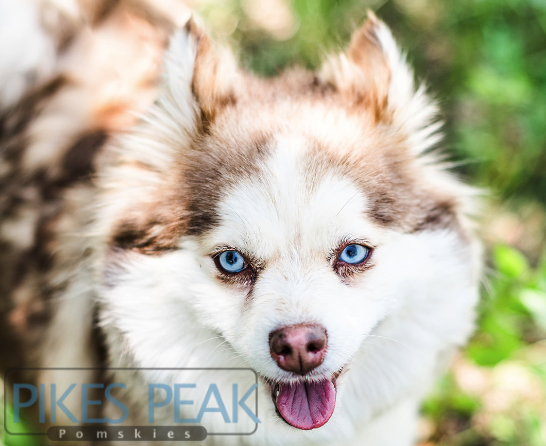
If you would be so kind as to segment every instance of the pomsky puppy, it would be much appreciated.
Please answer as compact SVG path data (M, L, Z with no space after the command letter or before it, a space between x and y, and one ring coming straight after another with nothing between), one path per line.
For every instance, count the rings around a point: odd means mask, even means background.
M24 0L2 6L17 25L4 27L0 48L0 173L1 361L2 367L250 367L259 375L260 426L255 434L242 437L208 437L210 444L308 445L318 443L379 446L414 445L419 406L431 383L473 331L480 276L481 250L472 226L476 192L456 179L433 152L441 138L436 106L418 84L386 25L371 14L342 53L327 57L317 73L293 68L272 79L261 79L240 69L229 49L216 47L200 25L170 12L161 2ZM67 381L50 369L30 377L36 382ZM176 371L163 371L162 379L176 383ZM152 378L135 373L133 386ZM133 424L139 424L138 411L131 411Z

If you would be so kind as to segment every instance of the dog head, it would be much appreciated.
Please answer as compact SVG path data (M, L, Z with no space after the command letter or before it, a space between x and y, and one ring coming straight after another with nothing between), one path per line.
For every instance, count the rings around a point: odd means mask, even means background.
M120 141L100 179L101 191L97 233L109 236L97 242L103 245L103 323L115 327L125 340L125 350L137 365L161 367L250 366L258 372L275 403L270 406L292 427L307 430L323 426L333 413L345 385L359 390L345 395L345 401L358 409L359 416L371 416L401 397L436 364L438 353L464 342L472 327L472 309L476 300L478 252L467 218L474 193L443 170L429 151L439 140L436 110L421 87L415 86L413 75L386 26L373 16L355 33L346 52L328 58L319 73L291 70L274 79L259 79L238 69L231 52L215 49L208 37L192 22L173 36L166 58L163 94L140 125ZM375 348L387 339L387 348Z

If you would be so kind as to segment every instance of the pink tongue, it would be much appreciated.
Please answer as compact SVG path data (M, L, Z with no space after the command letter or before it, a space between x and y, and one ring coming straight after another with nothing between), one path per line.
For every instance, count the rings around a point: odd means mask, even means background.
M336 393L333 383L329 380L325 380L317 383L307 383L301 382L291 385L285 384L281 384L276 401L277 408L286 422L295 427L304 430L308 430L320 427L328 421L333 413L335 407Z

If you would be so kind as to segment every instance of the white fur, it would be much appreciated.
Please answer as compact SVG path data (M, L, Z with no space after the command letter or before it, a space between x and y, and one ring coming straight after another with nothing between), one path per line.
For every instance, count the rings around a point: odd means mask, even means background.
M269 355L268 333L278 327L302 322L315 322L326 326L329 337L328 355L324 363L310 377L329 376L347 364L350 368L338 384L338 400L333 418L323 427L311 432L296 431L278 420L267 391L262 388L260 396L262 424L254 436L237 438L237 444L291 445L344 439L354 445L353 435L364 444L403 446L412 444L418 402L443 364L444 356L465 342L473 327L473 309L478 298L473 264L476 256L471 248L462 245L457 235L446 230L404 235L378 227L365 217L367 198L346 179L332 175L310 194L300 161L306 150L305 140L295 135L279 135L274 155L264 163L260 181L251 180L234 185L220 207L223 222L207 238L183 240L179 251L159 257L131 255L124 264L125 272L117 277L116 286L101 293L105 308L103 325L116 327L116 336L122 334L129 356L111 364L165 367L253 367L265 380L291 380L290 374L279 369ZM249 303L245 292L227 289L213 278L215 267L207 254L214 247L223 244L234 246L269 262L256 285ZM346 236L365 238L376 247L373 257L374 266L349 287L341 282L326 261L327 253ZM175 374L162 376L168 383L177 379ZM219 415L213 425L218 430L222 425ZM222 438L218 444L229 444L230 439ZM392 435L400 427L399 436Z

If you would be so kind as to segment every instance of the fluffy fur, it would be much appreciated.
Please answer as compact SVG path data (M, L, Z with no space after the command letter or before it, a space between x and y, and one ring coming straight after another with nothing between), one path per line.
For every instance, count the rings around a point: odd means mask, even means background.
M2 367L19 366L58 367L251 367L260 374L260 427L249 437L208 437L209 444L297 445L327 443L408 446L414 443L419 403L456 348L462 346L472 331L480 271L480 246L471 228L475 192L458 181L430 153L440 139L436 108L414 77L387 27L372 15L354 36L346 52L329 57L317 74L292 69L274 79L262 80L238 69L230 50L216 48L203 30L182 11L167 18L159 2L102 1L94 4L53 1L13 3L29 31L19 45L25 57L13 72L0 65L2 116L0 138L2 278ZM337 397L335 413L325 426L304 432L282 422L270 397L276 383L336 377ZM324 363L303 378L280 369L270 355L268 334L280 326L317 322L328 330L328 348ZM245 254L255 271L253 278L225 276L215 266L213 254L228 246ZM339 271L334 268L337 249L347 240L366 244L374 250L366 267ZM156 376L132 375L130 388L156 378L175 383L180 377L173 371ZM52 371L29 379L48 383L68 380ZM50 11L62 26L52 29L40 14ZM11 48L0 46L3 61L9 61ZM146 424L135 415L131 424ZM216 382L229 379L219 372ZM114 379L89 375L87 379Z

